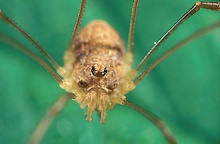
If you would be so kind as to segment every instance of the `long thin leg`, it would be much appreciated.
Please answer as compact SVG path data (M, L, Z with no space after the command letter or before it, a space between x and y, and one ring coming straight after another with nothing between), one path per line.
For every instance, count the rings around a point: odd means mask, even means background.
M58 113L59 112L61 111L67 102L70 98L75 98L75 95L69 93L67 94L66 94L60 97L52 106L41 120L34 131L30 138L28 142L30 144L38 144L41 140L48 128L50 123L51 123L53 119Z
M128 42L127 47L128 45L128 51L129 53L133 53L134 39L134 35L135 23L136 19L137 11L139 0L134 0L133 3L131 15L130 22L128 37Z
M137 85L151 70L156 67L159 63L170 55L175 51L179 49L188 43L194 40L204 34L211 31L212 30L217 29L215 28L220 27L220 21L219 21L215 23L214 23L203 28L197 31L186 38L175 45L163 54L148 66L134 81L134 84Z
M81 21L82 21L84 11L86 3L86 0L81 0L80 8L78 14L75 24L74 29L72 33L72 35L69 43L67 47L67 51L70 51L71 50L73 45L74 45L75 38L79 29Z
M155 42L153 46L150 50L144 57L141 61L137 66L135 69L138 71L139 71L151 56L164 41L177 29L180 25L194 14L200 10L200 8L211 10L218 11L220 10L220 3L218 2L196 2L194 6L187 11L171 28L156 42Z
M40 44L35 41L37 40L35 40L24 30L12 20L8 17L0 10L0 19L11 26L21 34L36 47L42 54L52 65L55 69L58 69L60 67L52 57L47 53L45 49L44 49L39 45Z
M170 131L162 121L154 115L148 111L132 103L127 101L123 101L123 105L124 105L140 113L155 124L160 130L170 144L177 144L177 143L174 137L171 133Z
M55 72L54 71L54 70L49 67L51 66L49 66L40 58L31 51L29 50L24 46L20 44L15 40L1 33L0 34L0 40L3 42L5 42L12 45L15 48L23 52L34 60L38 63L49 72L50 75L56 80L58 84L62 84L63 82L63 81L59 75Z

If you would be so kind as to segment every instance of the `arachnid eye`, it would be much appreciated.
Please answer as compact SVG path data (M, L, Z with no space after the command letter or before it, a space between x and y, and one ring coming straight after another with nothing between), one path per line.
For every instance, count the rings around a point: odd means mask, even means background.
M102 76L106 75L107 71L107 68L102 65L98 64L96 64L93 66L92 67L91 71L94 76L99 77L104 77Z
M94 66L93 65L91 71L94 76L95 76L96 70Z
M107 68L104 68L103 74L104 76L107 72Z

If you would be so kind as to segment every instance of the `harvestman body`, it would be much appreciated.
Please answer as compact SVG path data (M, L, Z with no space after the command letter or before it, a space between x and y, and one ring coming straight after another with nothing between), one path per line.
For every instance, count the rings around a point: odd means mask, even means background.
M126 53L121 39L115 30L104 21L92 21L78 33L79 26L81 21L86 1L82 0L78 15L71 39L64 57L65 66L63 67L59 66L41 46L29 35L21 28L0 11L0 19L4 21L16 29L36 47L47 59L57 71L57 73L52 70L46 63L26 48L15 41L5 36L1 36L0 39L12 44L35 60L47 70L59 84L61 88L65 89L68 93L60 98L52 107L41 121L30 139L30 143L38 143L42 137L52 119L63 107L68 99L71 98L78 102L81 108L87 107L86 116L86 121L92 121L92 112L98 111L100 118L100 123L105 123L106 119L106 109L112 109L115 104L119 104L124 105L135 110L143 115L153 122L161 131L164 135L169 143L172 144L178 143L176 141L165 125L155 116L138 106L131 103L126 100L125 94L134 89L137 84L158 64L169 55L182 46L206 32L220 26L220 21L198 31L182 41L167 51L143 71L140 75L136 76L136 75L154 52L164 41L167 38L179 27L178 26L201 8L219 11L220 9L220 3L216 2L198 2L177 21L154 45L134 70L131 69L133 53L133 46L134 26L138 4L138 0L134 0L133 5L128 38L128 52Z
M134 88L134 84L130 82L129 76L126 76L131 69L130 64L121 60L124 55L124 48L123 43L116 31L111 28L106 22L102 21L91 21L76 37L75 42L73 46L73 51L67 51L64 57L65 61L65 66L58 73L63 77L65 81L71 84L71 86L63 87L65 89L69 92L75 94L75 99L80 105L83 109L86 105L87 107L86 118L87 122L92 120L92 112L96 110L100 112L100 122L105 124L106 114L106 108L112 109L115 104L122 104L125 99L124 94Z

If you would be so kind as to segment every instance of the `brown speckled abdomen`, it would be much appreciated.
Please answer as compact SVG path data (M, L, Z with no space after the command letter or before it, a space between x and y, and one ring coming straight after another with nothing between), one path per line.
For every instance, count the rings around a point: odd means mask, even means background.
M104 21L98 20L90 22L86 27L83 28L77 36L75 40L75 43L73 47L73 51L75 55L77 61L81 61L79 60L86 55L96 54L100 55L104 54L102 55L108 54L109 56L120 57L124 54L124 46L122 41L117 32L109 25ZM102 48L99 50L97 49Z
M109 25L104 21L98 20L90 22L86 27L85 27L81 30L79 34L76 38L73 50L76 57L76 59L80 59L80 56L88 53L91 52L98 47L102 47L104 51L105 50L112 51L116 51L118 56L122 56L124 53L124 46L122 41L117 32Z

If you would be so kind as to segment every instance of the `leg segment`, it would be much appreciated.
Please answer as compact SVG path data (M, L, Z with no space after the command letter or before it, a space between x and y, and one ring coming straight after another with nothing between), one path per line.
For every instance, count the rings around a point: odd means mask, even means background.
M134 35L135 23L136 19L137 11L139 0L134 0L133 3L131 15L130 22L129 30L128 39L128 43L127 45L128 49L128 53L133 53L134 39Z
M55 69L58 69L60 67L54 59L47 53L45 49L42 48L44 47L41 47L39 43L35 40L24 30L12 20L8 17L0 10L0 19L11 26L21 34L30 42L35 46L38 50L52 65Z
M130 102L126 101L124 101L123 104L124 105L138 112L144 116L152 122L158 127L165 137L169 143L170 144L177 144L177 143L174 137L171 133L170 131L162 121L154 115L148 111Z
M73 45L74 45L75 38L79 29L81 21L82 21L84 11L86 3L86 0L81 0L81 3L77 18L75 24L72 34L70 41L67 48L67 51L70 51L71 50Z
M163 54L149 65L137 78L133 81L136 86L150 71L154 68L163 60L169 56L175 51L181 48L188 43L204 34L211 31L212 30L217 29L215 28L220 27L220 21L219 21L215 23L214 23L203 28L197 31L183 40L178 43L171 48Z
M138 71L139 71L151 56L157 49L171 34L185 21L193 15L200 10L200 8L216 11L220 11L220 3L218 2L196 2L194 6L187 11L171 28L156 42L155 42L153 46L150 50L144 57L135 69Z
M1 33L0 34L0 41L5 42L12 45L15 48L19 50L24 53L30 57L42 66L52 77L56 80L58 84L62 84L63 82L63 81L59 75L52 69L51 70L50 66L46 63L40 58L35 54L24 46L20 44L15 40Z
M70 98L75 98L75 95L69 93L67 94L66 94L60 97L52 106L48 111L44 117L42 118L40 122L37 126L30 138L28 142L30 144L36 144L40 143L40 141L44 135L49 126L49 125L58 112L60 112L63 108L67 102Z

